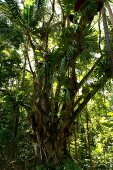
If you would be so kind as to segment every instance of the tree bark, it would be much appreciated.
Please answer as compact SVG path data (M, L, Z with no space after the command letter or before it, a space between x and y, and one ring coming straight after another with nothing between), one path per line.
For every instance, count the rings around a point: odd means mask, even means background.
M92 159L91 150L90 137L89 123L89 117L87 109L86 112L86 129L87 139L87 143L88 151L90 162L90 170L94 170L93 160Z
M108 58L110 63L112 75L113 78L113 53L110 41L110 39L108 27L106 16L106 10L104 7L102 11L103 22L105 37L106 45L106 49L108 54Z
M108 9L110 20L113 28L113 15L112 10L108 1L106 1L106 8Z

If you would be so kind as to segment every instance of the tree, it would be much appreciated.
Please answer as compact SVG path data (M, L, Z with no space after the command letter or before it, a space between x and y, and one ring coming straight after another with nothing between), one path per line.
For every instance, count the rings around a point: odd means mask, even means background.
M26 1L20 3L13 0L6 0L4 1L0 1L0 13L1 19L0 24L2 28L0 31L1 38L5 46L5 52L2 48L2 53L7 54L11 54L11 51L15 51L21 57L21 62L15 70L20 72L19 76L15 75L11 76L10 71L8 75L3 75L3 80L0 91L2 95L5 95L13 97L14 92L17 94L12 101L12 105L15 105L17 109L22 108L27 112L30 125L33 129L29 131L29 135L33 141L34 145L36 161L40 168L53 169L68 167L67 159L70 163L70 169L74 169L77 168L70 156L67 150L67 142L73 132L72 130L76 119L86 106L90 99L95 95L98 90L102 88L105 84L112 76L112 68L110 64L110 60L108 59L105 44L100 34L97 33L97 29L91 24L92 20L88 21L87 17L91 11L94 2L89 2L88 8L75 14L77 19L77 24L71 24L68 17L72 10L73 13L73 7L74 2L62 1L63 0L54 1ZM3 68L1 64L2 70L10 67L5 65ZM100 58L96 58L96 54L100 54ZM7 62L10 63L15 66L12 60ZM96 11L95 9L92 18L93 20ZM13 77L13 84L9 85ZM6 45L10 46L10 50L8 50ZM104 44L102 50L100 44ZM60 9L60 14L58 15L58 9ZM17 123L15 128L18 128ZM18 92L17 89L17 84L18 86Z

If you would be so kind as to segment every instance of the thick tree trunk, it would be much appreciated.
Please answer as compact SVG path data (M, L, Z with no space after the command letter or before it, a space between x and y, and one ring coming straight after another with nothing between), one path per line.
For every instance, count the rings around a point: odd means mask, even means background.
M31 115L32 123L33 133L31 136L34 141L35 156L36 158L37 166L43 167L49 170L53 169L55 170L55 167L60 170L60 168L65 166L66 163L67 165L68 160L72 162L73 166L77 167L76 163L74 162L69 153L67 149L67 147L69 140L70 134L68 126L69 120L68 120L64 122L63 123L63 118L59 119L57 115L49 115L44 113L40 113L39 109L37 107L37 111L32 111ZM66 166L71 166L70 163Z
M67 133L65 128L64 132L55 132L54 127L50 130L46 129L46 131L44 131L44 126L42 123L42 128L40 132L38 130L34 133L36 133L35 139L36 138L34 145L36 157L37 162L37 166L43 167L49 170L55 169L59 169L59 170L64 168L65 164L69 164L68 165L65 166L72 166L71 164L73 164L73 166L78 167L76 163L74 162L69 153L67 150L67 143L68 145L67 137ZM68 161L73 163L67 163Z

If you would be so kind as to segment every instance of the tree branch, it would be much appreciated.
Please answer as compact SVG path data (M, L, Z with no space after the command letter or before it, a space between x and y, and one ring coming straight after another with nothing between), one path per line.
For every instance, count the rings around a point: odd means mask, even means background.
M101 60L103 56L102 56L98 59L97 60L89 71L83 78L78 85L77 90L78 91L85 82L86 80L87 82L87 80L90 75L94 70L97 65Z
M105 74L101 79L99 83L94 86L93 90L89 92L87 96L84 97L83 102L79 104L77 109L73 112L71 117L69 121L69 125L71 125L75 119L82 111L89 101L96 93L97 91L98 93L98 90L102 88L103 84L105 84L109 78L112 78L109 76L112 76L108 74L110 73L105 73Z
M112 76L113 78L113 53L110 41L109 31L108 28L106 16L106 10L104 7L102 11L103 23L105 36L106 48L108 54L108 58L111 66L111 70Z

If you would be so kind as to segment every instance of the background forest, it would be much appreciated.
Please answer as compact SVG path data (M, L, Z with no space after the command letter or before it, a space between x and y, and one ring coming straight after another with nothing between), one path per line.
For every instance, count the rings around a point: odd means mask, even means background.
M113 26L112 1L90 0L82 1L78 0L0 0L0 170L64 170L113 170L113 79Z

